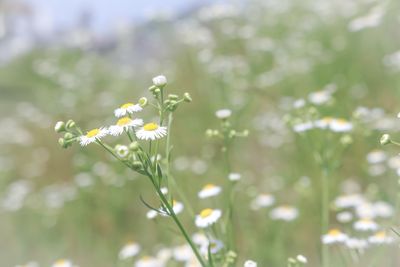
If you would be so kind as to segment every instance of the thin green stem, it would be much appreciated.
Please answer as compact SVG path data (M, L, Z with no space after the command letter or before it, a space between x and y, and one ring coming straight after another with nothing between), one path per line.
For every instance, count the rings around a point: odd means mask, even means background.
M196 257L199 261L202 267L207 267L207 265L204 261L204 260L201 256L196 246L193 242L178 218L175 213L172 207L159 188L155 187L156 190L162 202L165 206L171 216L181 232L188 243L192 249Z
M321 225L322 227L321 232L322 230L322 235L326 233L328 231L329 223L329 172L328 170L325 166L322 171L322 223ZM330 266L329 257L329 252L328 247L326 244L322 244L322 266L324 267L328 267Z

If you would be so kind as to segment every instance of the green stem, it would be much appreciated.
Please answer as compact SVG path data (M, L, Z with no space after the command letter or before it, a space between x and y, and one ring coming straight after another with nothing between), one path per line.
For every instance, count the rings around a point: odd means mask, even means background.
M207 267L207 265L204 261L204 260L201 256L196 246L191 239L187 233L185 229L176 215L172 207L159 188L155 187L156 190L162 202L165 206L176 224L186 240L192 249L196 257L199 261L202 267Z
M324 166L322 173L322 227L322 235L327 233L329 225L329 173L328 169ZM322 244L322 266L325 267L329 267L330 263L329 262L329 252L328 247L326 244Z

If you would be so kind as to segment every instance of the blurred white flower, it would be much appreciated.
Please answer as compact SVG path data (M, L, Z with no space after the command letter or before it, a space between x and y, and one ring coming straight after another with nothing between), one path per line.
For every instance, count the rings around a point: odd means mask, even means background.
M119 259L123 260L136 256L140 251L140 245L134 242L129 242L120 250L119 255Z
M273 209L270 213L270 217L275 220L291 221L297 218L299 213L297 208L296 208L292 206L284 205Z
M222 119L226 119L230 117L232 113L233 112L229 109L219 109L221 110L217 110L215 114L217 118Z
M196 226L200 228L205 228L210 226L218 221L222 214L221 210L215 209L216 210L208 208L202 210L199 215L196 215L195 222Z
M219 195L222 189L222 188L213 184L208 184L204 186L201 191L198 192L198 197L202 199L208 198L214 196Z
M337 229L330 229L328 233L322 236L322 242L325 244L344 243L348 238L348 236Z
M245 260L244 267L257 267L257 263L256 262L251 260L247 260L246 262Z

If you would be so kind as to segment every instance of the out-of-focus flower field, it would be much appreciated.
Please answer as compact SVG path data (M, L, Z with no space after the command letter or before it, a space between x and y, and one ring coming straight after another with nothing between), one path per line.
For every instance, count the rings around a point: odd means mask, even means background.
M136 101L143 96L151 98L152 77L162 74L168 78L167 93L177 94L190 93L193 102L180 106L174 113L174 125L169 132L173 143L171 169L180 191L185 194L183 211L178 215L191 235L201 231L195 224L194 216L207 207L226 211L225 201L231 191L235 195L230 222L234 235L235 264L214 266L243 266L245 261L252 260L260 266L369 267L378 266L399 267L399 238L400 165L399 148L393 145L382 146L379 141L383 134L389 134L393 140L400 140L400 122L396 115L400 110L400 1L348 0L297 1L293 0L251 0L203 4L173 15L165 15L161 10L146 21L117 28L105 38L98 38L84 24L46 39L31 39L30 49L24 49L20 40L4 35L0 41L0 237L0 266L97 266L199 266L172 221L166 217L148 218L149 209L139 198L157 204L157 199L148 180L126 168L94 144L83 148L77 142L65 151L58 143L59 134L54 132L55 123L73 118L84 130L114 124L114 110L126 102ZM226 172L223 144L211 136L222 120L214 114L221 109L231 110L229 121L234 129L249 132L247 138L237 138L229 149L230 172L240 174L233 188ZM207 184L217 185L222 190L209 198L200 198L197 193ZM224 235L218 235L215 243L222 248L214 253L223 257L227 246ZM0 19L13 16L5 7L0 5ZM120 251L130 242L135 242L137 251ZM104 137L113 145L117 144L116 138ZM296 255L303 255L308 263L301 259Z

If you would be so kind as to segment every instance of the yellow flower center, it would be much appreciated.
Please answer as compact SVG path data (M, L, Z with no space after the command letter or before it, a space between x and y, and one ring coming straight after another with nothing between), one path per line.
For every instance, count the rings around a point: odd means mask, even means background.
M100 133L100 129L96 128L96 129L91 130L87 132L86 137L91 138L96 136Z
M117 121L117 125L120 126L124 126L128 124L132 121L129 117L124 117L122 118Z
M340 125L344 125L348 123L349 122L344 119L337 119L336 122Z
M209 209L205 209L201 211L200 216L201 218L205 218L209 216L210 216L213 211L214 210L207 208Z
M122 109L126 109L132 106L134 106L134 104L132 103L127 103L123 104L120 108Z
M326 123L330 123L333 119L332 117L325 117L321 120Z
M204 187L204 189L209 190L207 189L211 189L217 187L213 184L206 184Z
M55 265L62 265L66 263L66 260L62 259L58 260L55 262Z
M379 231L381 232L377 232L375 235L375 236L380 238L384 238L386 235L384 231Z
M153 131L158 129L160 127L155 123L148 123L144 125L143 128L145 131Z
M340 230L336 229L331 229L328 233L328 235L335 236L337 236L341 234Z

